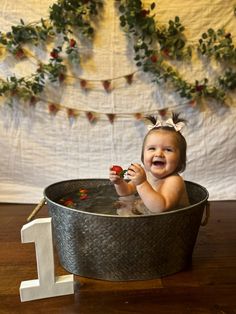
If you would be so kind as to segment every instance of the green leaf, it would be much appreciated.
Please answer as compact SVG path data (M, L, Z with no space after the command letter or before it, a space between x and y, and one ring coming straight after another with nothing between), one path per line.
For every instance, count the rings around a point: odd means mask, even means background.
M175 46L177 49L181 49L185 46L185 42L181 39L178 39L176 42Z
M156 5L155 2L153 2L150 7L152 11L154 9Z
M143 42L141 46L139 47L142 49L147 50L148 48L147 44Z
M178 16L175 17L175 22L178 23L179 23L180 20Z
M121 27L125 27L126 26L126 22L127 21L124 20L120 21L120 23Z
M125 6L124 5L120 5L119 8L120 13L124 13L125 11Z
M124 178L125 173L129 170L122 170L120 173L120 177Z
M207 31L210 36L212 36L214 34L214 30L211 28L209 28L208 31Z

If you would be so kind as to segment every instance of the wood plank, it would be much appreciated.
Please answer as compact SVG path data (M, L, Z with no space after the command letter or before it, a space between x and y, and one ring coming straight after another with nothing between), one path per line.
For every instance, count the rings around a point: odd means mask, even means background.
M37 275L34 244L30 243L22 244L20 240L20 231L28 216L35 206L34 204L0 204L0 217L2 224L0 230L0 313L43 313L116 314L139 314L143 313L158 314L184 313L199 314L236 314L236 234L235 230L236 212L236 201L228 202L211 202L211 215L208 225L200 228L193 256L193 261L191 267L179 273L153 280L122 282L113 282L75 276L75 294L71 295L20 303L19 291L20 281L35 279ZM57 275L69 274L60 265L57 255L55 253L55 267ZM47 209L45 205L35 218L48 216Z

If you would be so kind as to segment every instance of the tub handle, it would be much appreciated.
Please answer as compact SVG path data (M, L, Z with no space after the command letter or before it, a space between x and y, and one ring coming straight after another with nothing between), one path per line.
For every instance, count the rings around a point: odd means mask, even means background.
M201 226L203 226L207 225L210 215L210 204L207 200L205 208L205 217L203 221L201 222Z
M33 210L29 216L28 215L27 222L28 222L32 220L32 219L39 211L46 203L45 198L43 198L39 203Z

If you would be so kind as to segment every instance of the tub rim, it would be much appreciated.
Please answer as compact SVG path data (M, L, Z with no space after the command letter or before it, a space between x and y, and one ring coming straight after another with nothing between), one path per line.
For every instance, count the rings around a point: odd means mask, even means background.
M181 208L163 212L159 213L155 213L147 215L128 216L126 217L113 214L106 214L89 212L78 209L71 208L63 205L51 200L46 194L47 190L47 189L51 188L56 185L62 184L66 182L81 181L89 181L87 180L96 181L101 181L101 180L105 181L110 182L109 179L103 178L83 178L81 179L70 179L66 180L58 181L49 185L45 188L43 192L45 200L48 202L48 201L52 203L56 206L60 206L67 210L74 212L78 212L82 214L97 216L107 217L112 218L127 219L135 219L146 218L152 216L158 216L167 215L172 213L176 213L185 211L197 206L207 201L209 197L209 193L207 189L201 185L192 181L184 180L185 183L193 184L193 185L197 186L203 190L206 194L205 198L198 202L199 203L192 204L186 207Z

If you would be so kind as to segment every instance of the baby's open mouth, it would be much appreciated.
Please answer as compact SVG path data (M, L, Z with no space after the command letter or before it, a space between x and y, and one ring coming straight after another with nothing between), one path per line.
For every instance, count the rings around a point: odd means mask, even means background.
M163 160L164 161L160 160L156 160L158 161L153 161L153 165L159 167L163 167L165 165L165 161Z

